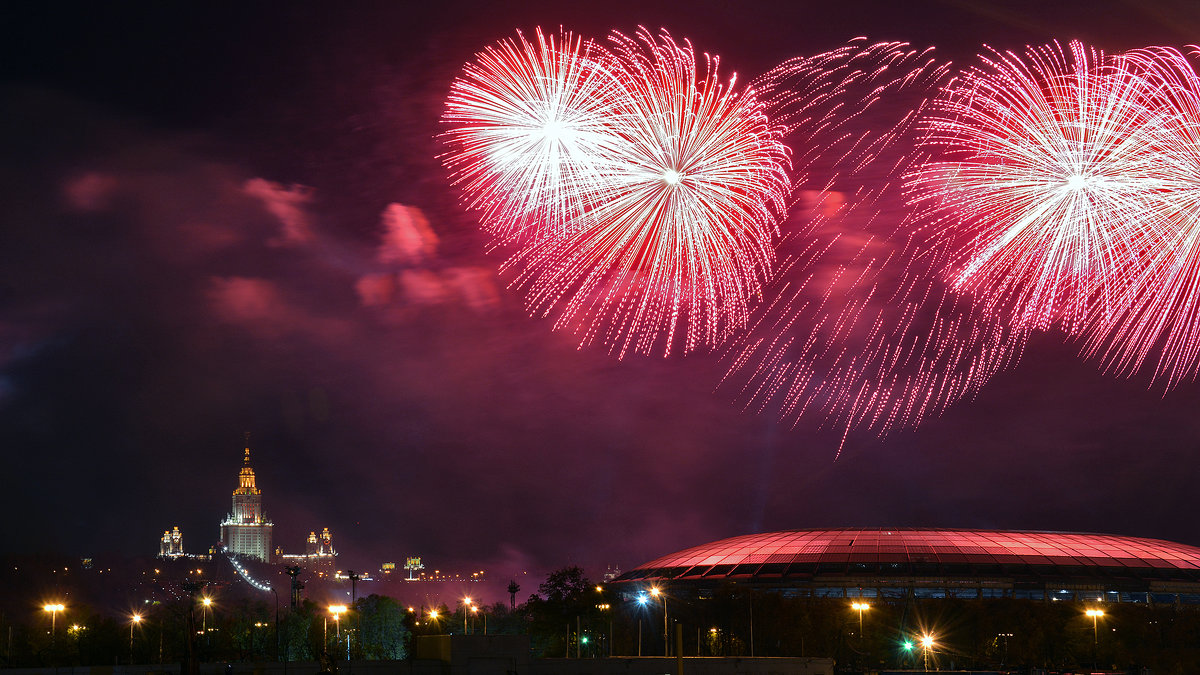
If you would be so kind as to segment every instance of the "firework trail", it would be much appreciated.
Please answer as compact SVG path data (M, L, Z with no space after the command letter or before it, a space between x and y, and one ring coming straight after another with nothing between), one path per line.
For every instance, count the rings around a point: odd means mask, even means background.
M1119 59L1119 70L1129 78L1149 118L1129 133L1156 171L1154 182L1145 184L1151 204L1148 214L1158 220L1159 237L1149 244L1115 278L1112 285L1123 290L1116 311L1093 311L1085 328L1084 355L1101 357L1107 369L1128 376L1153 361L1152 377L1170 388L1195 376L1200 366L1200 78L1184 55L1172 48L1152 47L1123 54Z
M698 60L689 42L678 43L665 31L656 37L642 28L633 38L614 32L604 69L614 77L615 88L606 91L608 141L599 143L585 179L572 178L564 194L573 207L559 212L570 221L534 232L503 265L523 292L530 313L554 317L554 328L575 330L584 345L600 343L616 354L689 352L703 345L716 346L745 324L749 308L772 271L778 216L786 207L790 188L788 149L781 141L784 129L767 118L766 105L751 89L738 90L735 77L723 83L715 56Z
M924 122L923 149L939 157L908 172L909 203L944 233L944 245L966 242L948 264L954 289L971 295L983 310L1017 325L1044 330L1056 324L1074 333L1095 316L1110 316L1121 307L1120 281L1145 248L1160 242L1164 227L1155 212L1153 193L1160 188L1162 168L1140 131L1157 117L1146 104L1143 80L1095 50L1073 41L1067 54L1056 44L1028 49L1024 56L994 53L944 87Z
M812 75L783 66L764 77L784 95L777 98L800 141L797 157L810 173L801 190L803 202L786 225L779 272L750 328L725 353L731 364L723 384L737 386L748 409L773 410L786 422L812 416L840 429L843 439L856 428L883 434L895 428L912 427L961 398L973 395L992 375L1015 362L1022 350L1028 333L982 314L951 290L941 276L949 251L930 229L912 225L894 205L901 202L901 185L894 178L922 161L914 128L924 98L947 80L948 66L898 44L866 47L831 65L827 60ZM803 94L808 90L830 94L827 100ZM838 84L830 89L829 73Z
M557 234L581 215L590 186L602 180L601 164L619 139L613 136L614 119L617 114L617 82L608 65L612 57L593 43L564 31L557 39L538 30L532 43L521 34L484 49L452 84L443 120L452 126L442 137L451 149L441 158L468 197L468 206L480 212L482 227L503 242L519 241L534 235Z

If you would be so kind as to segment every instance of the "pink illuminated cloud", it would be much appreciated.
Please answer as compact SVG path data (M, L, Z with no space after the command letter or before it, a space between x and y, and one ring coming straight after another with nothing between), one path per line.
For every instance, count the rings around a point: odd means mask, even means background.
M439 239L420 209L392 202L381 215L381 223L384 229L383 239L378 250L378 261L382 263L421 263L433 259L437 254Z
M266 209L279 220L283 227L279 237L269 241L274 246L286 246L310 243L314 239L309 217L303 207L312 202L312 190L304 186L294 184L289 187L260 178L247 180L243 187L244 193L260 200Z

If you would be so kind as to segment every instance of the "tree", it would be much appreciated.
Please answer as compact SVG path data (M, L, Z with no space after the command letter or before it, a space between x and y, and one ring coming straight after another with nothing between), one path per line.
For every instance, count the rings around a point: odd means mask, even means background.
M359 650L366 659L381 659L398 660L406 657L409 633L404 624L406 613L396 601L389 597L372 594L366 598L359 599L356 606L359 616Z
M593 584L586 578L582 569L577 566L571 566L552 572L538 588L538 593L530 597L524 607L529 618L531 646L534 652L543 656L565 656L569 654L571 644L582 636L575 634L576 627L596 621L602 622L601 614L589 592L593 589Z
M578 601L592 586L591 582L584 576L584 571L579 566L569 566L553 572L549 574L545 582L539 585L537 594L547 601L553 603L570 604Z

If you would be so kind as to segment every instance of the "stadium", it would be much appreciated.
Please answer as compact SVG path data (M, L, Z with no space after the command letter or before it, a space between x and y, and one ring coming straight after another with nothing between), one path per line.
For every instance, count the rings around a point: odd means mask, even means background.
M696 546L652 560L620 576L614 583L625 591L669 584L672 594L689 594L702 599L717 588L731 583L792 597L907 599L972 598L1008 598L1029 600L1186 605L1200 605L1200 548L1162 540L1102 534L964 529L841 528L796 530L744 535Z

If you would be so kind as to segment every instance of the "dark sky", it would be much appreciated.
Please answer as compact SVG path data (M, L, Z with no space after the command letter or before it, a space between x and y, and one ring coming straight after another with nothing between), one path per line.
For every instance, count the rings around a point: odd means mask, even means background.
M831 49L858 35L935 46L942 56L966 64L984 43L1003 49L1078 38L1110 51L1156 44L1182 47L1200 35L1200 11L1191 2L779 2L617 2L365 3L334 9L329 4L53 4L7 12L0 44L5 80L0 92L0 470L5 531L0 552L153 553L162 530L180 525L190 551L215 542L240 463L242 431L252 431L255 464L279 545L297 552L309 530L329 526L347 559L365 567L415 554L443 567L549 570L566 564L633 566L670 551L735 534L785 528L869 525L1085 530L1157 537L1200 545L1200 526L1191 513L1200 467L1200 388L1188 383L1165 395L1144 380L1107 377L1055 333L1034 337L1019 364L917 431L852 435L836 462L839 433L807 422L797 428L739 410L716 384L724 368L714 355L616 360L523 313L520 296L509 289L438 160L438 118L450 81L475 51L520 29L563 26L589 36L661 26L722 58L722 69L751 77L790 57ZM415 250L386 233L431 230Z

